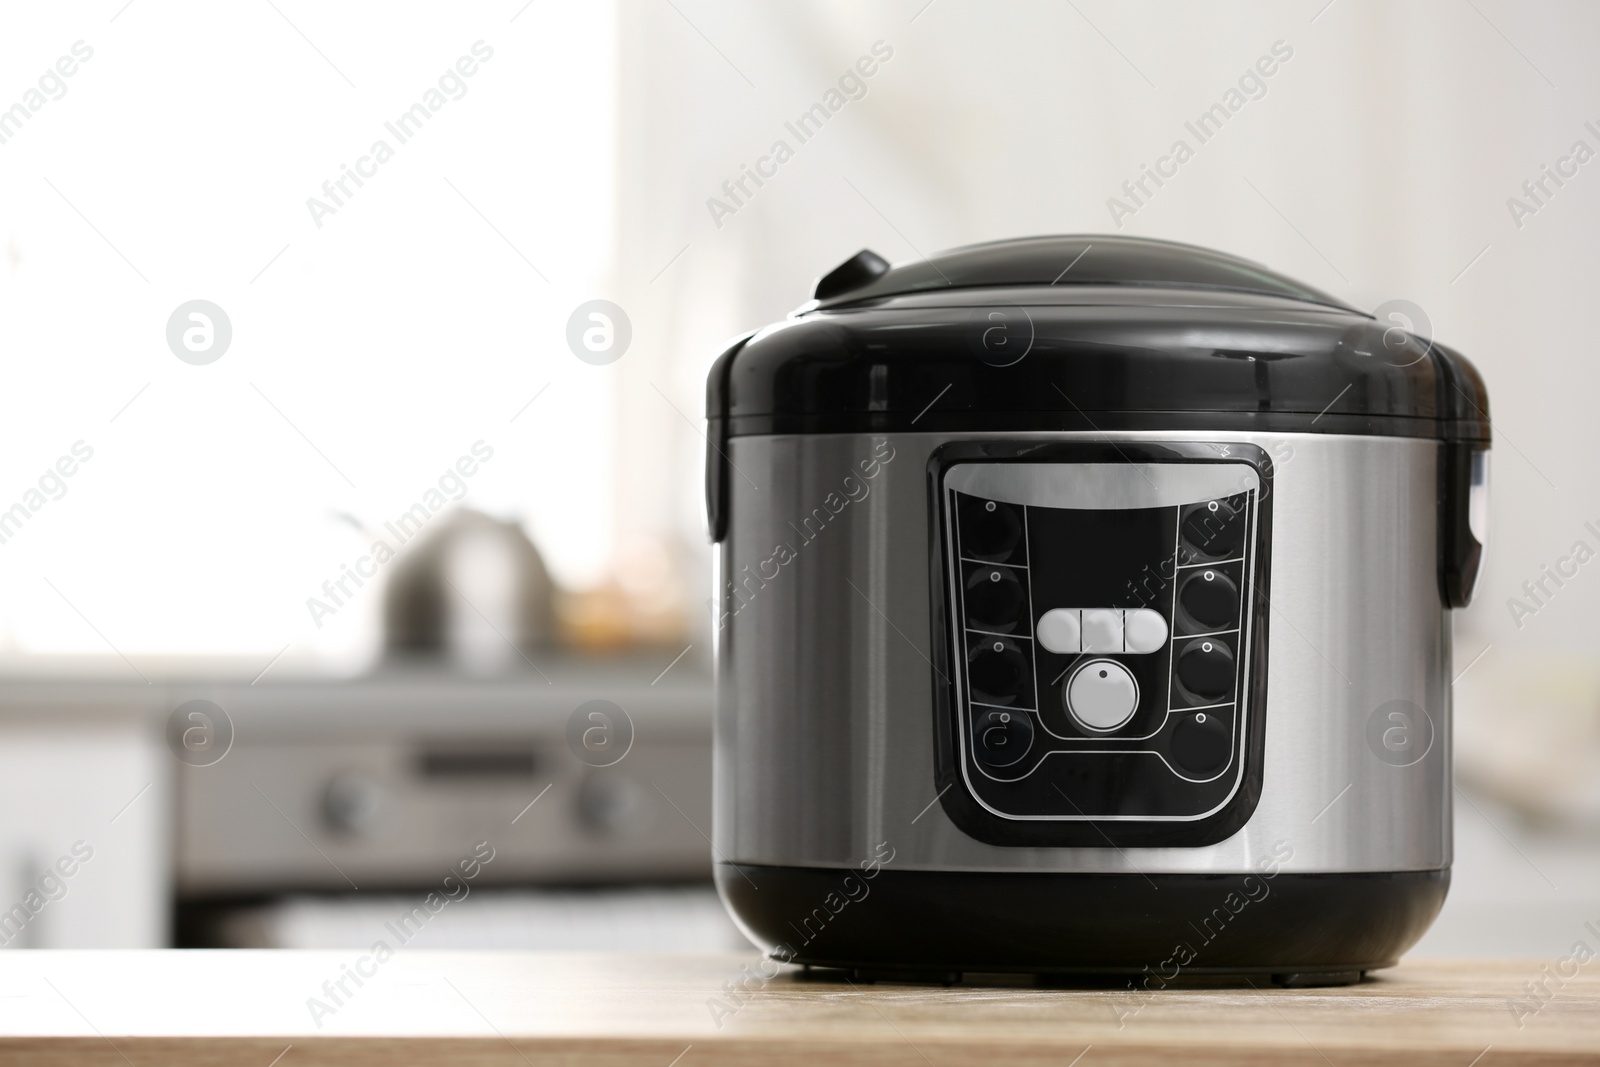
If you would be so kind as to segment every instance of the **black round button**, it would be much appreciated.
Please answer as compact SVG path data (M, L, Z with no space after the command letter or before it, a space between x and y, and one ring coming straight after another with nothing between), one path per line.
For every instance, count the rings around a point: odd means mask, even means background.
M977 717L973 726L974 754L980 763L995 768L1011 766L1025 757L1032 746L1035 732L1031 717L1026 711L987 710Z
M1029 663L1015 643L1009 640L984 639L975 645L969 655L969 679L973 699L982 703L1011 704L1023 690L1028 680Z
M1235 676L1235 663L1232 651L1226 644L1216 639L1192 641L1179 656L1176 673L1183 686L1196 697L1221 700L1233 690Z
M1192 572L1180 589L1179 598L1182 605L1193 619L1204 626L1219 629L1231 628L1237 623L1239 615L1238 587L1229 577L1218 571L1207 569Z
M1009 632L1017 625L1024 613L1025 591L1016 574L1007 568L997 567L983 567L974 571L969 577L966 584L965 606L969 623L979 628L997 632Z
M987 562L1000 562L1008 559L1020 544L1023 536L1023 524L1018 509L1010 505L993 501L972 502L965 510L960 531L962 556Z
M1227 763L1231 748L1231 735L1228 722L1219 715L1197 712L1185 717L1174 727L1171 738L1171 755L1180 770L1192 775L1210 775L1218 771Z
M1202 555L1214 558L1225 558L1236 554L1242 541L1244 523L1242 514L1225 501L1213 500L1193 507L1183 521L1182 529L1184 541L1195 551Z

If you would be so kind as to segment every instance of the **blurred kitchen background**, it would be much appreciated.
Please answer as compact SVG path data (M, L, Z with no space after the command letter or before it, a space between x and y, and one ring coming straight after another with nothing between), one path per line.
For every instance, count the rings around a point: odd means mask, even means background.
M807 297L813 279L865 245L897 261L963 243L1034 233L1119 232L1209 245L1260 260L1370 310L1410 302L1402 326L1429 333L1469 354L1491 387L1495 430L1493 539L1477 601L1457 619L1457 876L1444 915L1418 950L1429 955L1564 953L1600 917L1600 470L1595 444L1594 289L1600 272L1600 9L1580 1L734 3L728 0L359 4L175 0L12 6L0 13L0 903L45 901L7 946L364 945L427 890L471 890L429 922L415 943L436 946L710 950L742 944L709 888L710 561L701 502L703 372L726 338L780 317ZM226 313L227 349L212 363L175 356L167 333L175 308L206 299ZM579 359L568 320L588 300L622 309L613 362ZM1195 149L1164 185L1125 190L1181 138ZM1184 125L1235 91L1231 119L1202 145ZM787 126L836 89L839 106L803 144ZM793 152L759 184L744 177L783 140ZM486 840L494 852L463 884L457 864ZM871 78L840 79L866 54L880 59ZM1266 54L1281 60L1270 78L1243 79Z

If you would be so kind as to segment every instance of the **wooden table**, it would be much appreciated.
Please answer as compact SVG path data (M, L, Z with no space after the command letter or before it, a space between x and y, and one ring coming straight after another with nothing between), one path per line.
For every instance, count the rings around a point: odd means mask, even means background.
M1140 997L1125 990L1040 988L1029 984L962 985L950 989L891 984L859 985L785 972L768 980L754 955L671 957L401 951L383 962L359 952L0 952L0 1064L211 1065L302 1067L315 1064L608 1065L804 1064L1051 1065L1165 1064L1435 1064L1453 1067L1600 1062L1600 960L1562 981L1558 961L1411 961L1355 988L1301 990L1193 988ZM1552 994L1541 1007L1522 984L1542 981ZM348 974L369 971L359 987Z

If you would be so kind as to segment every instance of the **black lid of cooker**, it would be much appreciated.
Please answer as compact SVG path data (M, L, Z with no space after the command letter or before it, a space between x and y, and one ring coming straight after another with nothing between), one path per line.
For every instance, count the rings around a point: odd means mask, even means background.
M1351 310L1339 300L1248 260L1197 246L1142 238L1093 235L1032 237L964 246L895 267L870 250L864 250L819 279L813 295L818 307L832 308L883 297L937 291L950 294L979 287L1022 286L1133 286L1226 291L1281 297Z
M1458 354L1249 261L1188 245L1127 237L1070 236L1021 239L970 246L892 268L875 253L862 252L819 279L815 299L787 319L743 338L719 358L708 379L708 412L716 439L763 433L1161 429L1352 433L1488 441L1488 395L1474 367Z

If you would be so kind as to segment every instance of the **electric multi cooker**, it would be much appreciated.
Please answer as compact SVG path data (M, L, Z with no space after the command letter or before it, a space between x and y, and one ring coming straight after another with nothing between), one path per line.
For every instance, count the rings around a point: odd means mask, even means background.
M1181 974L1259 973L1282 982L1340 983L1390 964L1426 930L1444 902L1451 862L1451 610L1469 602L1486 536L1487 393L1478 372L1458 353L1242 258L1169 242L1089 235L974 245L895 267L865 251L819 279L813 299L786 319L736 341L708 378L708 508L718 564L714 835L718 887L737 922L773 958L876 975L955 977L968 972L1131 974L1161 984Z

